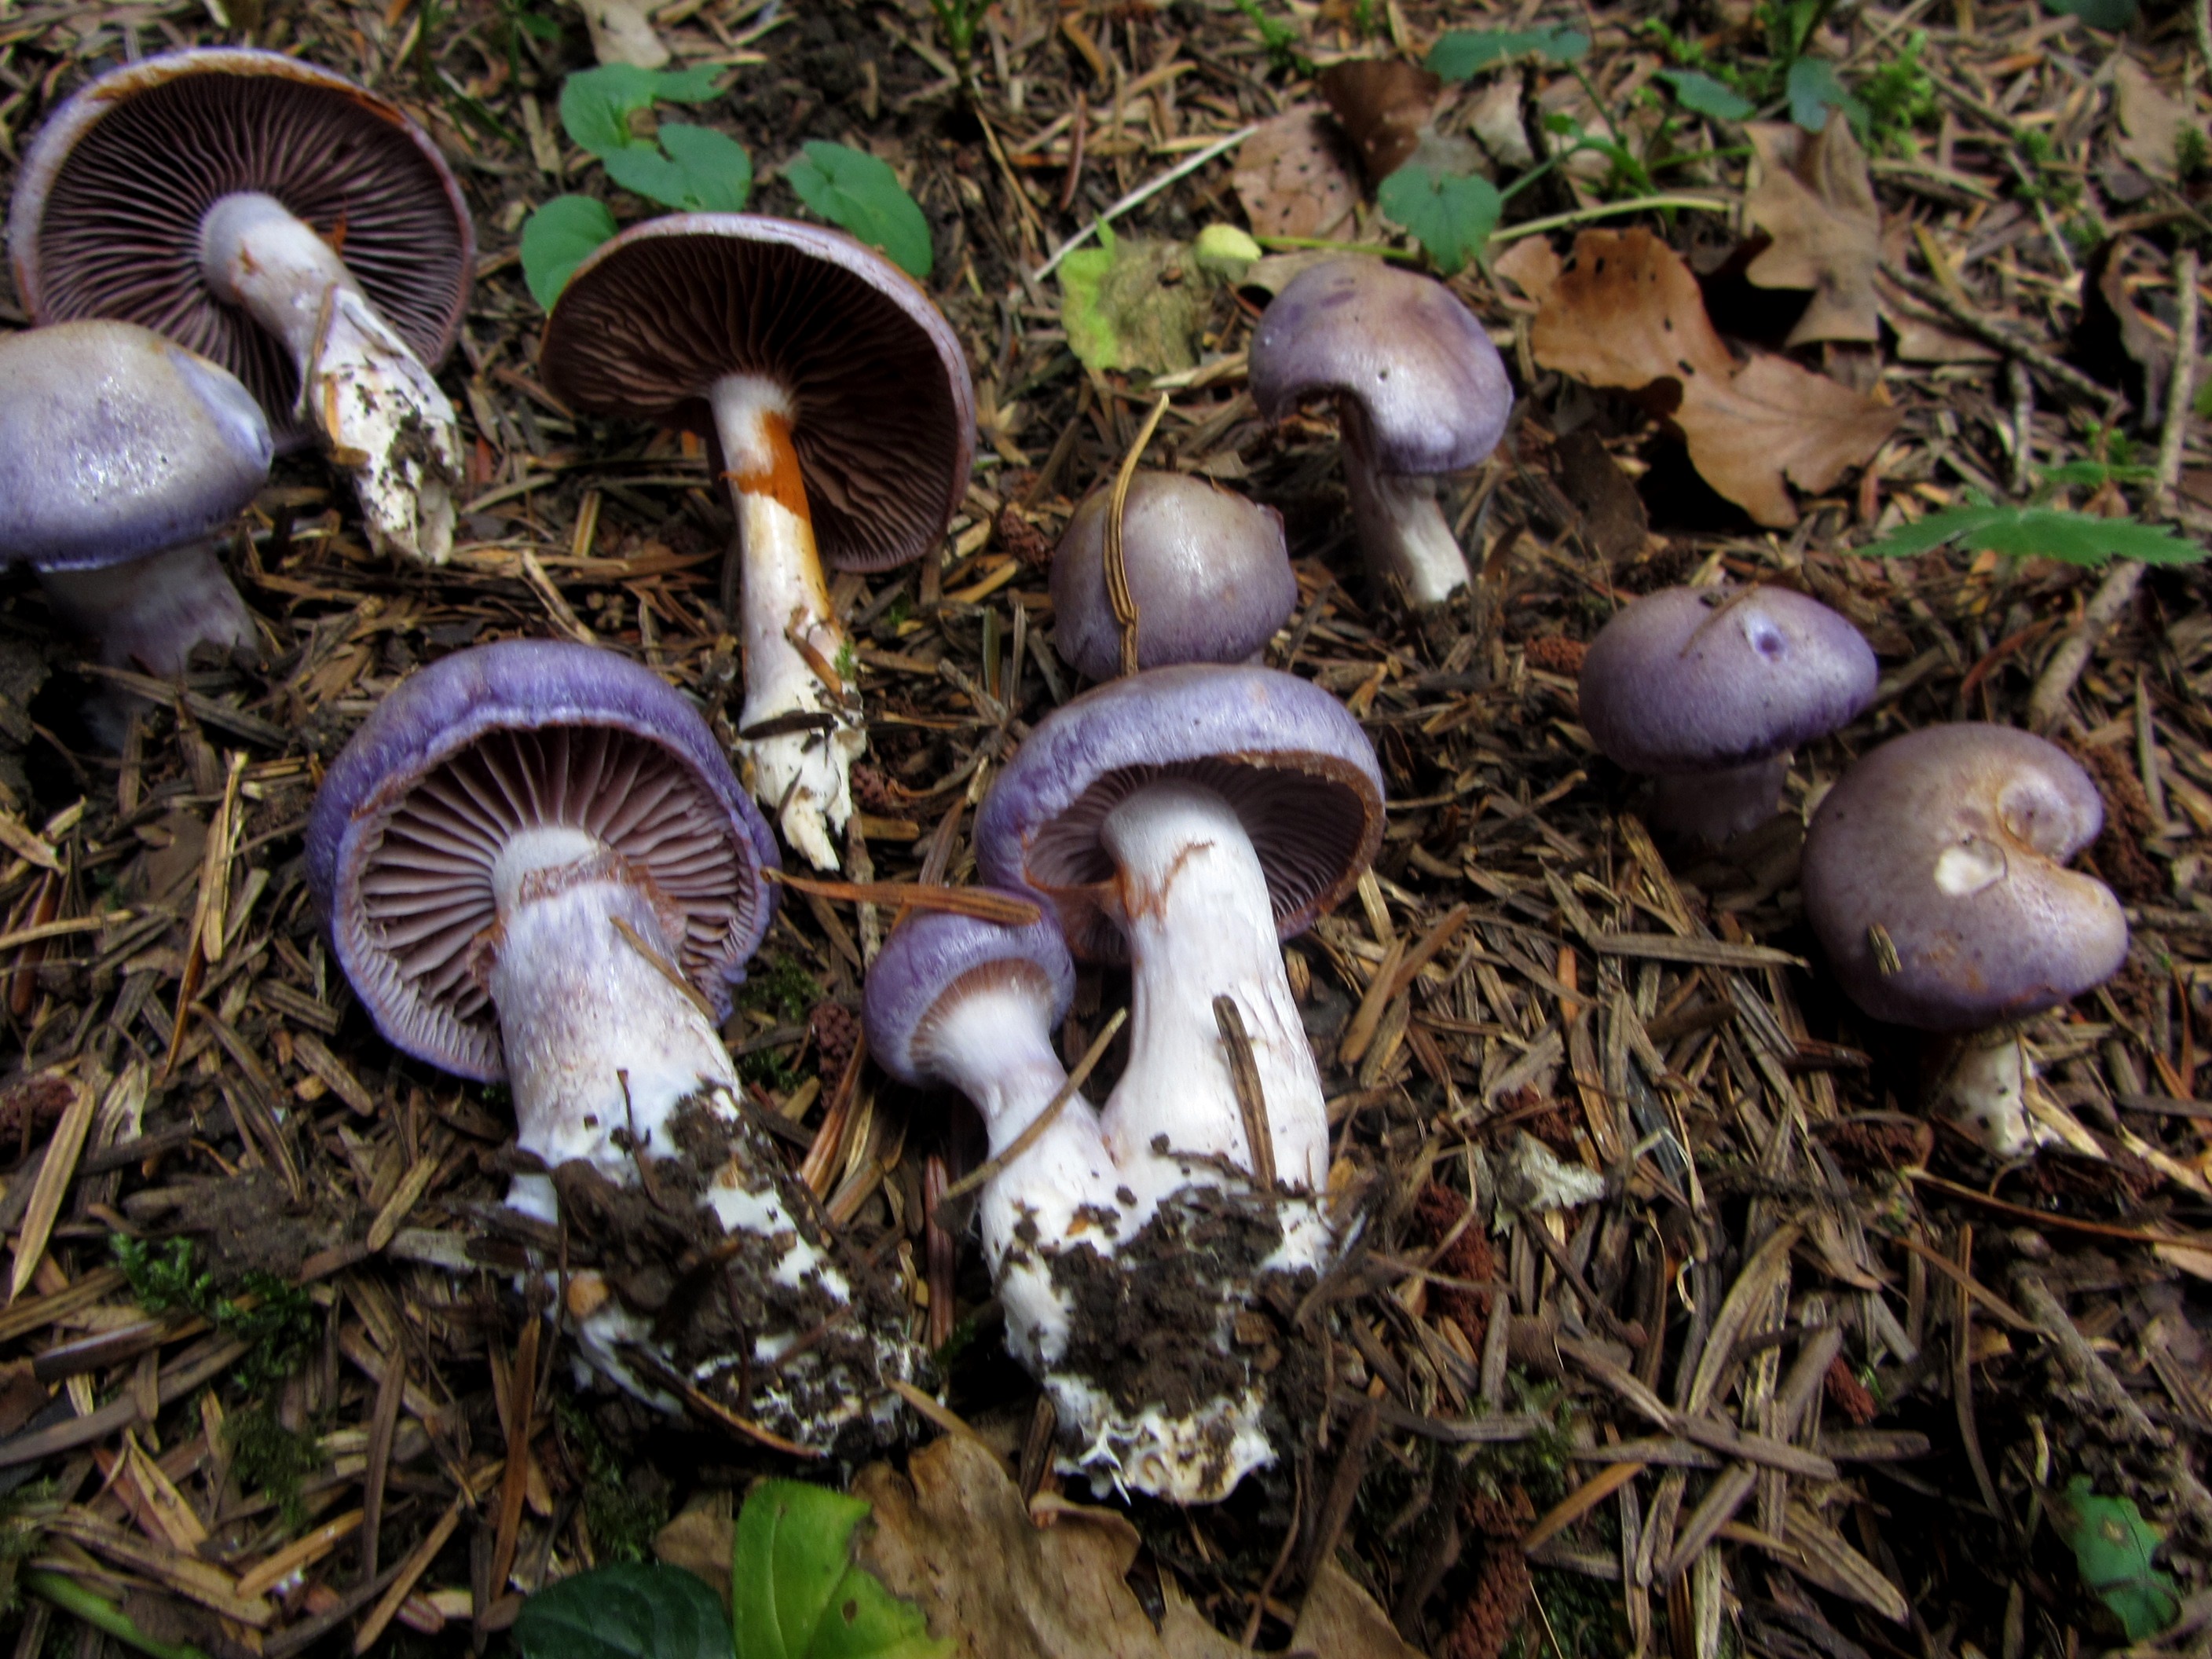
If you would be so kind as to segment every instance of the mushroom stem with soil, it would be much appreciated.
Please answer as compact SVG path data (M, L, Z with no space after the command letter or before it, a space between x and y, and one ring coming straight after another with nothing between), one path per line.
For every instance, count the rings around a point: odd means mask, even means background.
M755 794L775 811L787 837L816 867L835 868L839 858L829 836L851 816L849 769L866 744L858 696L848 692L840 665L848 649L825 587L793 431L791 398L777 382L758 375L733 374L717 380L708 392L736 512L740 559L745 696L738 726Z
M453 489L463 471L459 423L453 406L431 374L366 297L337 251L273 198L250 191L220 198L201 221L200 258L207 285L219 298L242 309L284 344L298 368L303 406L333 464L352 473L369 539L375 549L428 563L442 563L451 554L455 520Z

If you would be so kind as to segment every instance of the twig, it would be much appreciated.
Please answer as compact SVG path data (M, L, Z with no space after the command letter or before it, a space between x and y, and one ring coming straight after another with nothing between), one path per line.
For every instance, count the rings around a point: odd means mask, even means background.
M2150 512L2160 516L2172 517L2195 390L2201 302L2197 285L2199 260L2196 248L2185 244L2176 255L2172 270L2178 300L2176 340L2157 461L2157 476L2149 502Z
M1958 301L1939 285L1917 277L1893 260L1881 261L1881 272L1922 302L1935 308L1974 337L2014 357L2051 381L2111 409L2125 404L2123 394L2104 386L2039 348L2021 340Z
M1042 912L1035 902L1013 898L982 889L952 887L929 881L856 883L809 878L768 868L762 872L767 879L800 892L833 900L884 905L902 909L946 911L1007 927L1028 927L1039 920Z
M1133 441L1117 471L1107 509L1103 551L1103 574L1119 635L1119 671L1123 677L1138 672L1139 610L1127 580L1123 532L1127 498L1144 452L1170 404L1170 394L1162 392Z
M1272 1191L1276 1182L1276 1167L1262 1085L1240 1011L1231 996L1221 994L1213 997L1212 1006L1219 1035L1228 1052L1231 1079L1249 1149L1254 1178L1261 1189Z
M1117 200L1090 224L1068 239L1031 276L1040 281L1054 270L1065 258L1087 242L1103 224L1123 215L1243 142L1258 130L1258 124L1246 125L1189 156L1178 165Z
M2130 605L2142 580L2144 566L2134 559L2116 562L2084 608L2081 621L2062 642L2048 661L2031 692L2028 709L2030 726L2038 731L2047 731L2057 724L2074 687L2087 665L2094 648L2112 623Z

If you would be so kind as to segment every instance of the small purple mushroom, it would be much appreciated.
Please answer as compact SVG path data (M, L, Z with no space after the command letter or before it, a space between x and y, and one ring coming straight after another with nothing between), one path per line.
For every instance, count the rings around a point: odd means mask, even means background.
M1514 396L1502 358L1475 317L1441 283L1365 256L1347 256L1318 264L1296 276L1271 301L1254 332L1249 349L1250 391L1263 416L1280 420L1310 396L1332 396L1340 410L1348 493L1370 571L1378 583L1398 586L1417 608L1440 605L1469 583L1468 562L1436 499L1436 476L1469 468L1491 454L1505 430Z
M1894 739L1869 752L1842 776L1813 817L1802 857L1805 912L1846 994L1872 1017L1927 1031L1981 1034L1965 1043L1947 1087L1945 1103L1978 1140L2003 1157L2028 1151L2039 1138L2024 1114L2025 1073L2015 1022L2087 992L2118 971L2127 954L2128 927L2119 902L2102 882L2063 866L2100 833L2104 807L2095 786L2081 765L2049 742L2008 726L1967 722L1929 727Z
M100 661L169 678L183 671L196 645L252 651L258 643L251 617L214 555L213 538L247 506L268 477L272 435L260 409L242 385L216 364L131 323L92 321L31 330L0 338L0 561L32 563L58 616L96 642Z
M1294 610L1298 598L1279 513L1200 477L1149 471L1134 475L1124 503L1123 564L1138 615L1139 669L1196 662L1241 662L1255 658ZM1051 574L1055 650L1081 673L1103 682L1121 673L1121 637L1105 576L1104 543L1112 488L1103 484L1076 509L1054 556Z
M882 1375L905 1375L902 1341L849 1330L777 1370L781 1356L855 1295L775 1154L740 1111L736 1075L716 1028L772 915L775 845L698 712L650 672L611 653L570 643L512 641L460 652L420 671L383 700L331 767L308 823L307 872L345 973L380 1030L403 1050L461 1076L510 1085L521 1147L550 1173L518 1176L508 1204L553 1222L574 1183L690 1194L752 1309L747 1352L667 1350L651 1308L612 1297L571 1297L586 1352L602 1374L665 1407L669 1373L690 1385L736 1371L753 1420L809 1445L829 1445L884 1411Z
M1614 616L1590 644L1579 676L1581 720L1601 750L1620 767L1656 778L1650 818L1655 830L1716 845L1765 821L1776 809L1792 749L1848 722L1871 702L1878 678L1873 651L1850 622L1814 599L1784 587L1670 588L1644 596Z

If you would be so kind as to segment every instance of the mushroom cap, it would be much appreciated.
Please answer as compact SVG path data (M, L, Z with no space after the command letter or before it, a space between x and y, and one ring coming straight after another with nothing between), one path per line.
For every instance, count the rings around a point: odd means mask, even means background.
M1184 663L1243 661L1262 649L1294 609L1298 597L1279 512L1200 478L1171 472L1143 471L1132 478L1123 515L1123 564L1138 613L1139 669ZM1054 553L1050 574L1056 650L1080 672L1100 681L1120 672L1120 633L1105 580L1104 541L1112 486L1104 483L1078 506Z
M1969 1030L2049 1007L2092 988L2115 973L2125 957L2129 930L2120 904L2101 881L2063 867L2064 861L2096 838L2103 823L2103 803L2087 773L2053 744L2008 726L1966 723L1933 726L1898 738L1871 751L1844 773L1813 817L1802 852L1801 878L1806 913L1847 995L1874 1018L1929 1030ZM1879 926L1894 948L1897 968L1884 973L1872 929Z
M1660 775L1726 769L1777 755L1847 723L1872 701L1879 673L1872 649L1849 621L1814 599L1783 587L1759 586L1746 589L1674 587L1639 598L1607 623L1589 645L1578 681L1582 722L1603 753L1629 771Z
M1250 665L1167 666L1109 681L1079 696L1041 720L994 785L975 819L975 841L980 870L995 885L1040 893L1056 905L1070 951L1081 958L1116 962L1127 957L1126 940L1100 903L1115 872L1097 837L1101 820L1134 789L1161 776L1187 778L1217 790L1237 811L1267 874L1279 938L1295 936L1352 887L1379 845L1383 825L1383 781L1372 744L1351 714L1323 689L1285 672Z
M915 560L935 544L965 497L976 428L972 386L958 337L919 285L887 258L837 230L745 213L668 215L630 227L594 252L575 271L552 308L539 352L546 386L574 407L596 415L675 422L711 434L707 389L727 374L760 375L782 385L793 403L793 432L821 556L843 569L882 570Z
M918 1087L936 1080L915 1042L951 994L962 988L1015 974L1037 988L1048 1012L1047 1028L1056 1028L1067 1012L1074 989L1074 968L1049 908L1038 921L1024 927L1012 927L951 912L921 912L908 918L886 940L868 972L864 995L864 1018L870 1054L894 1077Z
M281 53L243 48L195 48L165 53L109 70L80 88L48 118L25 155L10 206L9 250L19 291L33 319L42 323L106 315L143 323L222 364L251 389L288 444L306 434L295 417L300 377L289 351L242 311L217 300L202 275L201 224L209 208L227 195L266 193L333 244L368 300L424 364L435 367L453 343L468 297L475 253L472 222L458 184L430 138L400 107L338 76Z
M1383 473L1430 477L1472 466L1492 453L1504 433L1514 398L1501 356L1474 315L1443 284L1368 256L1346 256L1316 264L1299 273L1274 296L1255 328L1249 349L1249 390L1264 416L1279 420L1307 397L1328 392L1353 401L1362 408L1376 464Z
M25 559L44 570L84 569L141 559L209 534L236 518L265 482L272 456L272 437L263 411L243 385L220 367L147 329L118 321L87 321L35 329L0 337L0 564Z
M328 923L340 963L381 1031L398 1047L459 1076L496 1082L506 1075L498 1021L477 969L480 942L496 921L490 869L512 835L544 824L574 825L596 836L646 882L688 977L721 1016L773 915L775 894L762 872L780 866L774 840L697 710L650 671L611 652L572 642L512 640L461 651L419 671L382 700L331 767L314 803L307 833L307 880Z

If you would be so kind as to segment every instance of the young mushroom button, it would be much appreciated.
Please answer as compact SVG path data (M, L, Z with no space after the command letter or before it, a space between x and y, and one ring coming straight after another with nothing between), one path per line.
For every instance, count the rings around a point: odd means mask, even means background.
M96 642L101 661L167 678L182 672L197 644L251 649L256 635L242 601L215 558L211 538L248 505L268 476L273 441L263 412L242 385L218 366L134 324L89 320L0 337L0 562L31 562L58 616Z
M556 301L540 349L548 388L585 412L704 426L717 436L738 518L746 686L739 729L754 793L777 816L787 840L818 868L838 864L833 836L850 817L849 767L866 740L848 652L828 597L817 550L841 568L878 571L915 560L933 548L965 495L975 428L972 388L958 340L921 290L899 268L844 234L818 227L746 215L669 216L633 227L592 253Z
M1671 588L1644 596L1614 616L1592 641L1582 667L1578 696L1583 722L1601 750L1622 768L1656 777L1650 817L1655 830L1715 845L1758 825L1775 812L1791 750L1849 722L1872 701L1878 678L1873 651L1849 621L1817 601L1786 588Z
M440 563L450 554L462 457L455 413L429 373L455 339L473 270L474 232L458 185L427 135L397 106L337 76L276 52L223 48L173 52L114 69L81 88L50 118L27 153L12 200L9 243L19 289L35 321L106 316L144 323L227 367L254 392L285 440L303 416L335 464L352 473L372 544L418 560Z
M1437 501L1435 477L1474 465L1492 452L1504 433L1512 403L1512 390L1499 354L1474 316L1441 283L1365 256L1347 256L1318 264L1296 276L1272 301L1255 330L1249 350L1250 391L1263 416L1280 420L1308 397L1333 396L1340 418L1348 494L1369 570L1378 584L1398 586L1416 608L1440 605L1469 583L1468 562Z
M510 1085L520 1146L550 1173L517 1177L508 1203L545 1221L605 1217L600 1248L621 1255L624 1192L651 1199L643 1273L571 1275L568 1307L590 1361L608 1377L662 1406L734 1376L751 1417L775 1432L817 1448L872 1433L888 1413L883 1384L909 1367L903 1340L863 1316L768 1376L783 1355L859 1294L737 1103L738 1080L716 1027L771 916L774 843L696 710L653 674L612 653L575 644L512 641L455 653L416 673L382 701L331 768L308 823L307 873L344 971L381 1031L400 1048L463 1077ZM697 1305L744 1304L740 1330L661 1319L666 1307L631 1304L627 1287L661 1280L685 1249L726 1265L727 1284ZM659 1238L684 1215L692 1235L678 1247Z
M1123 513L1123 566L1138 617L1139 669L1191 662L1237 662L1254 659L1291 615L1298 598L1279 513L1202 478L1146 471L1133 477ZM1121 631L1109 590L1104 558L1105 527L1113 490L1103 484L1078 507L1054 553L1051 570L1054 648L1079 672L1102 682L1120 673Z

